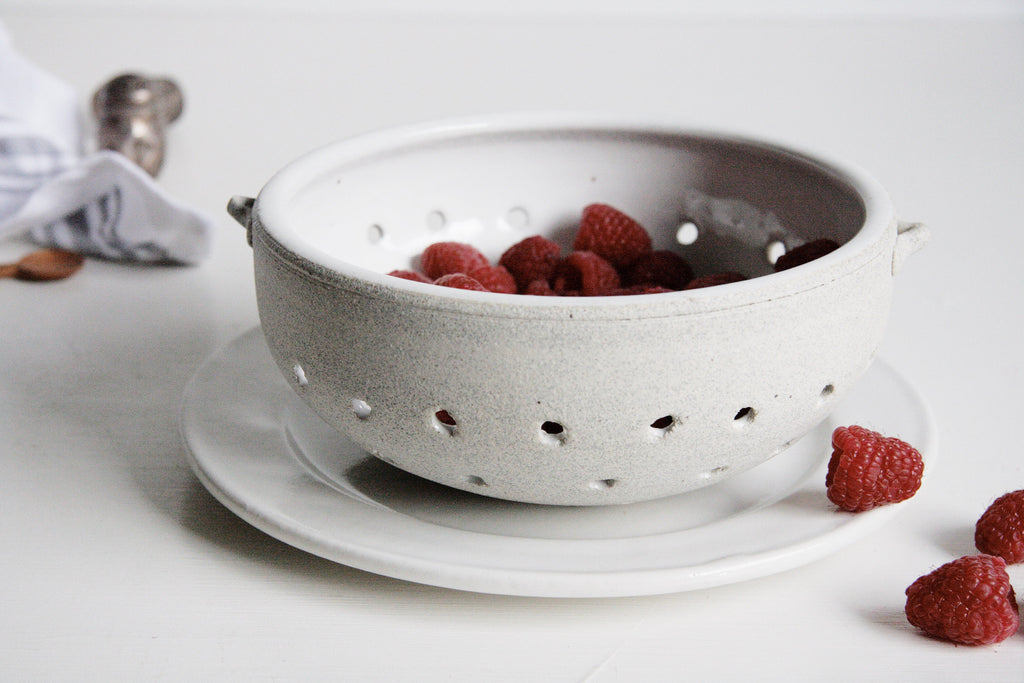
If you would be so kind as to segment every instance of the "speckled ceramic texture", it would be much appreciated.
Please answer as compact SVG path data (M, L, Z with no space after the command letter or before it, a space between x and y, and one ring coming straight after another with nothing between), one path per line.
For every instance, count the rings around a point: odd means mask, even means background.
M874 180L857 170L757 141L703 132L581 118L507 117L380 132L322 148L286 167L263 188L246 220L251 231L261 323L272 354L297 393L331 425L384 461L442 484L510 500L558 505L597 505L642 501L702 487L766 461L818 424L867 369L884 335L896 266L925 240L924 228L898 225L888 198ZM411 268L425 245L437 240L471 241L495 261L506 247L531 234L547 234L568 248L579 211L590 202L608 202L634 216L651 231L656 248L674 248L701 271L739 270L756 278L708 289L639 296L552 298L452 290L386 276L390 269ZM826 235L844 246L814 262L774 275L766 252ZM679 226L695 223L698 237L689 243ZM444 410L454 424L437 419Z

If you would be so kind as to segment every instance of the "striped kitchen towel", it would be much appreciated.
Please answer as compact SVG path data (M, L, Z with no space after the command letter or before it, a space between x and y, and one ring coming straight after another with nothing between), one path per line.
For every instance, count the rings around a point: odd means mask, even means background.
M124 156L110 151L87 152L76 94L69 86L29 62L14 49L4 29L0 24L0 239L16 236L89 255L142 262L197 263L208 254L213 223L207 217L171 197L152 178Z

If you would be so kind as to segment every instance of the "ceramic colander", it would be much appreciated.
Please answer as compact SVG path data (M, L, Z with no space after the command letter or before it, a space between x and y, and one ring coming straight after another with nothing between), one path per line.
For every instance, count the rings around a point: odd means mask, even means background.
M883 337L897 267L928 237L924 226L898 223L887 195L874 179L855 168L766 142L731 135L578 116L507 116L417 126L369 134L317 149L280 170L253 199L234 197L228 209L250 231L260 321L273 356L292 387L326 422L386 462L432 481L490 496L531 503L590 505L636 502L703 487L772 458L820 422L867 369ZM391 277L389 270L414 268L424 246L443 239L473 243L495 262L509 245L535 233L549 236L568 250L582 207L593 202L609 203L637 219L651 234L656 248L677 250L702 274L738 270L750 279L711 288L636 296L544 297L458 290ZM773 274L772 261L787 249L824 236L841 243L838 249L810 263Z

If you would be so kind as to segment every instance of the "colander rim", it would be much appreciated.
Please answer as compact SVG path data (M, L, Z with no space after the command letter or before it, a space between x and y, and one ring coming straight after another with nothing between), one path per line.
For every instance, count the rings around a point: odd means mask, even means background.
M578 112L537 113L528 112L441 120L373 131L344 138L309 151L281 168L260 190L253 208L252 234L294 266L325 282L379 296L393 297L429 307L481 307L481 312L493 314L495 310L510 307L543 315L589 310L599 317L615 314L614 309L671 306L705 310L723 308L755 300L785 296L825 284L840 272L852 272L881 255L885 232L895 233L895 213L887 192L873 176L857 165L802 147L744 133L683 125L665 120ZM302 238L290 223L289 201L312 180L345 162L356 162L368 156L410 145L437 142L475 134L550 132L555 130L681 136L755 147L811 165L850 189L862 204L865 219L856 233L836 250L799 267L714 287L641 295L617 295L597 297L557 297L472 291L438 286L397 278L359 265L331 253Z

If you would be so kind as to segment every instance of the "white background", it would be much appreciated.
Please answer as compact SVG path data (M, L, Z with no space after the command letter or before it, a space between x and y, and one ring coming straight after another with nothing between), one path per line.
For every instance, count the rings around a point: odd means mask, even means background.
M359 13L381 14L476 15L521 15L630 16L756 15L849 16L855 15L898 16L956 16L971 17L1019 15L1024 11L1024 4L1017 0L738 0L637 0L629 2L618 0L520 0L516 2L492 0L299 0L8 0L3 5L10 8L49 9L85 9L158 10L175 9L228 10L244 12L267 10L288 12L309 11L332 14Z

